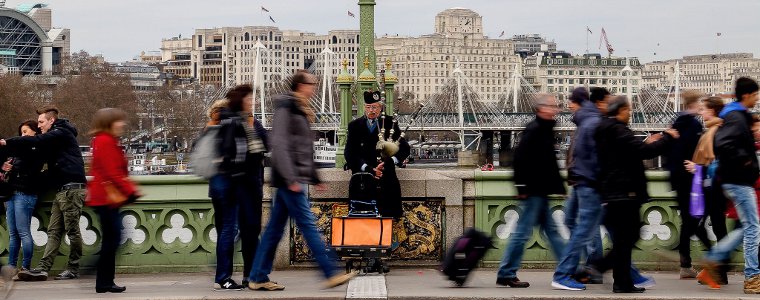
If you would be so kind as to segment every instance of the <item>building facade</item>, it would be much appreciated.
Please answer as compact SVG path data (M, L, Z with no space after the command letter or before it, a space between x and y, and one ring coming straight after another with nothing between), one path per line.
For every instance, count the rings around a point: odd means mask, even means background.
M515 35L512 37L512 41L514 44L515 52L524 56L530 56L535 54L539 52L557 52L557 44L553 41L548 41L544 38L537 34L524 34L520 35Z
M598 54L587 54L580 56L574 56L564 52L552 54L542 53L526 58L523 74L527 82L532 85L538 92L556 94L560 100L566 99L568 94L577 86L595 87L605 87L612 93L633 96L638 95L641 81L641 65L637 58L614 57L610 58L604 57ZM624 71L627 65L631 68L630 72Z
M404 100L423 101L441 91L452 77L452 72L457 66L461 69L469 85L480 95L481 99L495 101L506 92L509 79L520 63L520 57L514 54L515 49L511 39L492 39L483 34L482 16L471 10L462 8L451 8L440 13L435 17L434 33L417 37L382 37L375 40L378 70L385 68L385 63L389 60L392 65L392 70L400 79L396 86Z
M38 3L36 4L23 4L13 9L0 6L0 33L4 36L0 40L0 65L4 65L11 72L15 72L25 75L45 75L52 74L63 58L70 55L70 30L65 28L52 28L52 10L46 4Z
M713 54L686 56L680 59L675 59L664 61L657 61L645 64L642 71L642 87L658 90L673 90L676 84L676 70L678 69L680 74L679 79L681 89L693 89L708 94L732 94L735 80L742 76L750 77L756 80L760 79L760 59L754 58L752 53L730 53L728 54Z

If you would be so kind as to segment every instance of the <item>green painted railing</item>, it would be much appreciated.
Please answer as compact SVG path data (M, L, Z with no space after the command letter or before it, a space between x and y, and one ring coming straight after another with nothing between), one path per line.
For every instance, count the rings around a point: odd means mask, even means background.
M654 201L642 205L641 212L643 223L640 240L635 246L633 257L637 265L657 269L671 269L678 266L678 258L679 232L681 220L674 197L674 193L670 191L667 172L652 171L647 173L649 181L649 191ZM497 264L501 259L509 237L520 214L520 200L516 199L516 189L512 180L512 172L484 172L476 171L474 176L475 186L475 223L476 227L492 235L497 248L488 252L484 260L485 264ZM536 227L532 236L526 244L526 250L523 262L528 265L544 266L555 263L555 259L544 236ZM554 197L550 203L554 219L559 224L564 224L563 206L564 198ZM705 254L705 250L698 241L691 240L692 250L692 258L696 263ZM612 245L606 232L602 230L605 248L609 249ZM734 253L733 261L740 264L743 260L741 252ZM569 237L569 231L562 225L561 235L565 238ZM710 228L708 231L711 239L716 240Z

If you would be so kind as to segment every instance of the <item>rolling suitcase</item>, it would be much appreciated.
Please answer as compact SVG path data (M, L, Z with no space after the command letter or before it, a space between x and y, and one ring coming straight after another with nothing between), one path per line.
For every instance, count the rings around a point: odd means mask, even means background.
M491 238L484 233L474 228L469 228L462 236L458 238L446 254L442 265L441 270L446 276L458 286L463 286L472 270L476 268L488 249L494 248Z

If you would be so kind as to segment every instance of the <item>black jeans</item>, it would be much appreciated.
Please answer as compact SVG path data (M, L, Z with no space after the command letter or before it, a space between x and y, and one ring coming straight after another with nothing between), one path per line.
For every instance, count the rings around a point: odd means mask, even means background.
M605 209L604 224L611 236L613 244L613 248L603 260L612 264L614 283L616 287L624 289L633 287L633 283L631 275L632 255L632 250L640 235L640 229L641 225L640 214L641 203L637 200L624 200L607 203Z
M262 212L263 184L262 177L259 172L252 171L244 176L233 178L231 190L232 194L238 205L238 226L240 234L243 262L244 267L243 269L244 279L250 273L253 265L253 260L259 244L259 236L261 232Z
M712 244L707 235L706 229L700 218L694 218L690 213L691 178L688 179L682 179L680 184L676 189L676 197L682 221L679 242L680 266L682 268L688 268L692 267L691 250L691 236L696 235L703 245L709 250Z
M116 257L116 251L120 243L121 236L122 224L119 212L119 208L115 208L107 206L96 206L95 210L100 219L102 239L100 255L99 261L97 266L96 283L96 287L110 287L114 285Z
M704 188L705 204L706 213L710 218L712 225L712 229L718 241L725 237L727 234L726 218L727 200L722 190L717 184L712 187L708 187Z

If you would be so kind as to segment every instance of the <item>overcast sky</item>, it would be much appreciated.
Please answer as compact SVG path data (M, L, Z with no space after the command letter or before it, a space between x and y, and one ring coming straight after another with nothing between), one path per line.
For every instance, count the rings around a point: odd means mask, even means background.
M760 58L760 1L754 0L477 0L376 0L376 32L378 36L385 34L416 36L433 32L435 15L446 8L463 7L472 9L482 15L485 34L495 38L504 30L507 38L515 34L538 33L557 42L559 49L582 54L586 49L586 26L590 27L593 32L589 39L590 51L606 53L603 46L598 50L600 29L604 26L610 42L619 56L638 56L642 62L667 59L696 54L739 52L751 52ZM72 51L82 49L94 54L102 54L109 61L122 61L131 59L143 51L159 51L161 39L176 36L190 37L196 28L254 25L274 25L269 19L270 14L280 29L306 30L320 34L332 29L359 29L358 0L215 0L211 1L189 0L42 0L53 8L53 26L71 28ZM8 7L33 1L7 0ZM357 18L347 17L347 11L353 12ZM270 12L262 13L260 6L266 7Z

